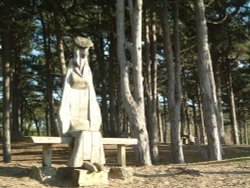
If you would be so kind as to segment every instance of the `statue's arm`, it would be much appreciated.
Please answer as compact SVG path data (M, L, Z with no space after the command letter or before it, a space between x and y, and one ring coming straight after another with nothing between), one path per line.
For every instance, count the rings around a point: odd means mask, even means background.
M71 89L70 86L69 81L69 77L73 69L73 65L71 61L68 66L68 68L64 83L63 93L62 95L61 104L59 112L60 120L60 132L61 136L65 136L68 135L70 126L70 113L69 98L70 98L69 94Z

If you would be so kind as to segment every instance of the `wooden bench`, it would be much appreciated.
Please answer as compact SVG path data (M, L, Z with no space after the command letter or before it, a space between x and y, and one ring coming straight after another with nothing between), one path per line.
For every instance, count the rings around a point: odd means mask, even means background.
M55 144L73 144L73 138L69 137L57 137L37 136L32 136L31 135L30 140L32 143L42 145L42 154L43 158L42 159L42 163L43 167L51 167L52 163L52 145ZM126 146L131 145L137 145L138 142L137 139L131 138L102 138L103 140L103 144L106 145L117 145L118 147L118 154L117 156L118 164L123 167L126 166Z

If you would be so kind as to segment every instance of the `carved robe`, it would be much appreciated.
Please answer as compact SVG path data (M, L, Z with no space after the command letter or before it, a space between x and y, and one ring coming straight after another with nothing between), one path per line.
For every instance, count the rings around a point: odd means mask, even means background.
M63 94L60 109L61 131L63 135L69 135L75 138L74 141L74 148L67 166L76 167L80 167L84 160L104 164L105 160L101 134L99 131L101 124L101 114L99 106L97 101L92 79L92 73L89 66L87 58L85 58L80 61L83 65L79 65L73 61L69 62L67 74L65 80Z

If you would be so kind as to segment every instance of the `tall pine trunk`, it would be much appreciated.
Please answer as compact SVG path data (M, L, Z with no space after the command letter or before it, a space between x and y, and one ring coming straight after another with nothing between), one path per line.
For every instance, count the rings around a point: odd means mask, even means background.
M173 161L176 163L184 163L184 157L182 144L181 133L181 105L182 101L181 92L181 81L180 76L181 72L180 59L179 33L178 21L179 17L178 4L178 0L175 1L174 11L175 9L174 18L174 34L175 32L174 41L174 52L173 54L168 18L168 1L164 0L164 6L163 13L164 11L163 20L163 27L164 49L168 67L168 105L170 116L170 120L171 142L171 148Z
M119 100L118 96L118 91L117 91L119 87L116 86L120 84L119 83L117 79L114 79L118 77L119 77L117 64L115 64L116 48L116 43L113 32L110 35L110 44L109 55L108 72L109 70L108 79L108 85L109 85L108 89L110 105L109 106L109 117L110 131L112 136L120 136L121 132L121 129L119 119L119 109L118 100Z
M206 22L205 13L205 9L203 0L195 0L196 23L197 25L197 34L198 56L198 68L200 84L202 101L203 105L204 119L206 130L208 142L208 156L210 160L222 160L222 151L221 144L219 136L217 118L217 111L218 113L216 90L213 71L212 64L208 42L207 26Z
M19 38L18 39L16 35L14 39L14 36L11 41L11 49L15 49L13 54L11 55L12 61L11 69L12 69L11 89L12 112L12 124L11 135L13 139L19 138L22 136L21 121L21 86L20 81L21 81L20 77L21 71L21 63L19 57L20 57L20 53Z
M118 59L120 66L121 92L122 97L124 104L126 112L128 115L130 124L132 131L133 136L138 139L138 144L136 147L136 155L139 162L145 165L151 165L151 159L150 155L148 133L146 127L145 117L144 96L143 87L142 68L141 51L142 47L141 44L141 24L142 4L142 0L138 0L134 1L129 0L132 32L132 42L131 53L133 68L133 96L130 89L129 76L129 69L125 52L125 28L124 26L125 4L124 0L118 0L116 8L117 12L117 18L116 22L117 26L117 43Z
M10 132L11 126L11 103L10 94L11 88L10 84L11 80L11 68L10 70L11 64L10 59L11 53L10 44L11 38L10 33L12 33L8 31L9 27L7 27L6 31L3 32L2 40L2 47L3 53L2 57L3 63L2 61L3 69L3 161L7 163L11 162L11 130Z
M108 119L108 113L107 98L106 79L106 65L104 55L104 45L103 40L104 40L100 34L98 38L98 42L99 46L95 46L95 50L97 55L97 59L99 67L100 77L101 89L100 94L102 99L101 102L101 107L102 121L102 125L104 137L105 137L109 136L110 130Z
M66 63L64 50L64 46L62 34L62 25L60 21L61 19L60 15L58 15L59 11L60 10L56 10L54 13L54 17L56 26L55 30L56 34L57 46L57 50L58 58L60 63L60 67L61 73L62 83L64 83L63 81L66 76L67 68Z
M57 47L59 60L61 69L60 68L61 72L61 76L62 80L65 78L67 70L66 62L65 57L64 50L64 46L62 36L61 38L60 34L57 34ZM63 84L63 81L62 82Z
M47 24L45 24L45 19L43 14L40 10L41 21L42 25L43 39L43 46L45 55L45 59L46 79L45 77L46 87L45 96L46 102L46 123L48 128L47 132L50 135L56 136L59 135L59 131L57 126L55 122L55 114L53 93L54 85L54 66L51 54L51 48L50 25L49 20L47 14Z
M157 163L159 160L159 155L158 148L157 144L159 135L158 133L157 118L157 67L155 55L156 53L156 37L155 14L151 13L151 15L150 16L150 12L145 10L144 18L144 22L145 44L145 48L144 52L145 60L145 70L144 68L145 75L145 79L144 83L146 96L146 106L147 125L149 134L149 138L150 150L152 161L153 163Z
M201 96L200 88L198 84L196 84L196 91L198 110L200 127L199 132L200 130L200 143L206 145L207 145L207 139L205 127L204 118L203 107L202 103Z
M230 117L232 129L232 138L235 145L236 143L236 145L240 144L239 135L239 130L237 120L236 114L235 99L233 89L233 80L231 71L230 66L230 62L227 62L228 75L228 79L227 84L229 100L230 108Z
M221 77L221 69L220 67L221 65L218 61L216 64L216 71L215 75L216 85L216 90L218 102L218 128L221 141L222 144L226 143L225 142L225 135L224 122L223 113L222 100Z

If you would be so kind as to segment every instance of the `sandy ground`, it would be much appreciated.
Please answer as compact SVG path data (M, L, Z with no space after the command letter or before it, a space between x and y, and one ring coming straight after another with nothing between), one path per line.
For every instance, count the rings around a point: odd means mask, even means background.
M159 144L161 161L158 165L150 166L136 166L133 150L130 147L127 152L127 170L131 176L124 179L109 179L109 185L93 186L91 187L108 187L131 188L137 187L146 188L172 187L176 188L181 187L228 187L250 188L250 146L224 146L225 156L225 160L218 162L204 162L203 148L196 146L184 146L184 151L186 158L186 164L179 165L177 164L171 164L169 146L165 144ZM19 141L12 144L12 162L7 164L0 161L0 187L30 187L34 188L45 187L72 187L69 183L60 181L55 178L48 179L42 182L37 180L32 177L32 169L41 167L41 146L36 146L29 143ZM68 156L66 145L55 145L53 153L53 168L62 167L66 163ZM107 163L106 169L116 166L116 146L109 146L105 151ZM2 158L2 151L0 151L1 160Z

